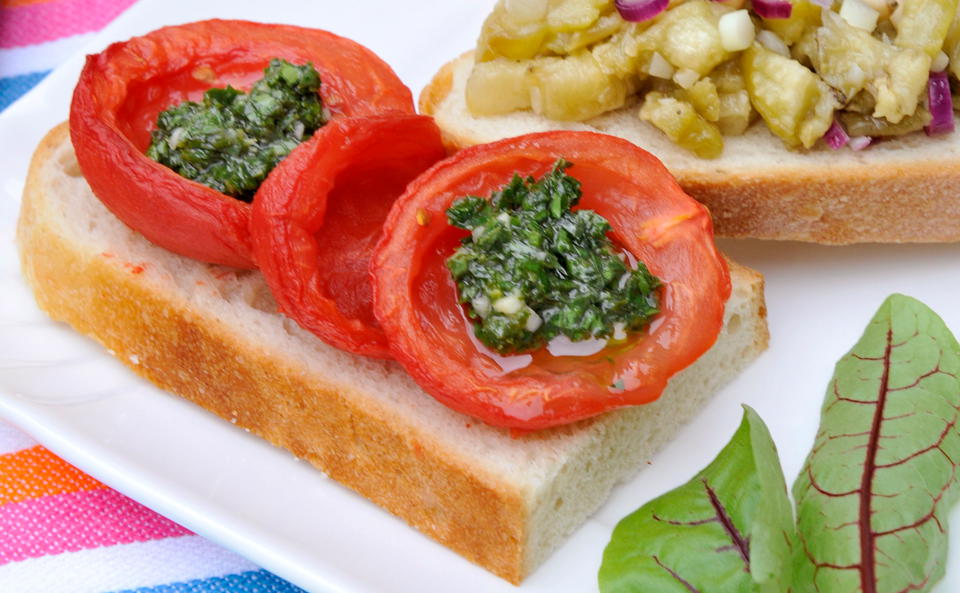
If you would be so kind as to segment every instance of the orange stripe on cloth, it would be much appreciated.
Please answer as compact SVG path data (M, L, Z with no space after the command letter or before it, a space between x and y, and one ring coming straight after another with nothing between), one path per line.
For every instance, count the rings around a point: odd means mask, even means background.
M5 8L10 8L50 2L55 2L59 0L0 0L0 7Z
M0 505L19 502L54 495L102 489L106 486L57 457L45 448L39 445L13 453L0 455Z

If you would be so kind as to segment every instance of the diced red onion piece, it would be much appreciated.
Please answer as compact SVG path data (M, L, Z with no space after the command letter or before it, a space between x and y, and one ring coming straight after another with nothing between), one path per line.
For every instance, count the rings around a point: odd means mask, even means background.
M628 21L639 22L648 20L656 16L665 10L669 4L669 0L616 0L615 5L622 18Z
M752 4L753 10L756 14L763 18L770 19L785 19L790 17L792 13L792 5L789 1L781 0L753 0Z
M817 5L823 8L831 8L833 4L833 0L811 0L812 3Z
M941 72L931 72L928 83L928 108L932 117L930 124L924 128L928 135L933 135L954 132L954 119L952 99L948 77L946 71Z
M853 150L858 151L862 150L868 147L872 142L873 138L869 136L856 136L850 138L848 143L849 147Z
M847 144L851 139L839 121L834 119L833 123L824 135L824 140L830 148L836 150L841 148Z

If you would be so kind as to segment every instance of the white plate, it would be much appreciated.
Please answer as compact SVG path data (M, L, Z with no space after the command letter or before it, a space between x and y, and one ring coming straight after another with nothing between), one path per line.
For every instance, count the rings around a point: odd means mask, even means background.
M69 97L83 58L76 56L0 117L0 220L0 416L14 422L61 456L122 492L311 591L374 592L516 591L513 587L469 563L295 459L194 406L162 392L139 380L94 344L49 321L36 308L18 273L13 231L29 155L44 133L67 116ZM723 392L635 479L617 489L609 502L521 587L524 592L596 591L596 573L604 545L615 522L644 502L688 479L715 455L736 428L744 401L762 414L779 446L786 476L792 481L813 440L823 393L835 361L853 345L884 296L899 291L924 300L960 332L960 246L867 246L831 248L797 244L731 240L722 246L734 257L765 272L772 336L770 350ZM394 67L416 93L444 61L470 48L493 1L455 2L370 0L351 2L276 0L254 3L141 0L90 44L90 51L166 24L216 17L293 23L329 29L368 45ZM937 592L960 591L960 537L953 535L949 576L935 588Z

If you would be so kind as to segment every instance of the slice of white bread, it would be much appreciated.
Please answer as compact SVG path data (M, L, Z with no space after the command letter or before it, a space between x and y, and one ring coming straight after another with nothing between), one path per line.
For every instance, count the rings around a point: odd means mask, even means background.
M810 241L828 244L868 242L937 242L960 241L960 132L930 138L921 132L878 143L859 153L848 148L834 151L822 146L809 151L790 151L760 121L753 124L744 136L726 138L723 156L713 160L701 159L672 143L662 132L637 117L637 105L625 107L582 123L552 121L528 111L490 117L474 117L465 106L465 87L474 62L470 52L444 66L420 95L420 112L433 116L443 132L448 147L455 149L512 136L551 129L595 130L622 137L660 157L689 194L709 206L718 236Z
M396 363L359 357L331 348L278 312L261 274L200 263L160 249L121 223L93 196L76 163L65 124L45 137L32 160L17 230L22 269L42 309L102 343L137 373L290 451L470 560L517 584L607 499L612 486L630 476L701 407L705 400L764 350L768 341L761 275L731 263L734 290L726 311L726 325L715 346L691 367L675 377L659 401L646 406L617 411L566 427L515 437L446 408L424 393Z

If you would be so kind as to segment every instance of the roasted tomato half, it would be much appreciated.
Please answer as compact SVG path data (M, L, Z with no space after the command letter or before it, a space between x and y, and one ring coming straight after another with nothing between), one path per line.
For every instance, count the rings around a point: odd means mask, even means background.
M628 142L605 135L583 132L546 132L468 148L434 166L410 184L389 214L371 268L374 277L375 311L395 357L426 391L451 408L498 426L532 430L574 422L618 407L648 403L658 398L671 376L691 364L714 343L722 326L724 307L731 290L728 267L715 247L711 220L705 208L685 194L658 159ZM579 180L584 194L577 208L593 209L611 223L610 239L644 263L662 282L659 313L645 331L634 333L625 341L586 356L554 356L543 350L507 357L496 356L478 345L445 262L467 233L448 224L445 212L455 199L468 195L487 197L507 184L514 175L541 177L561 158L574 163L567 173Z
M114 44L99 54L89 56L74 93L70 117L71 136L82 172L96 195L124 222L163 248L203 261L241 267L254 267L249 232L250 205L184 177L145 156L159 112L188 100L198 101L207 89L229 85L244 91L259 78L272 58L281 58L296 64L312 63L321 77L320 96L331 117L375 115L389 113L414 114L412 95L386 63L361 45L325 31L289 26L236 21L213 20L163 28L141 37Z
M428 116L390 116L336 119L316 132L315 136L294 150L261 186L254 203L251 227L254 241L255 258L282 311L329 344L354 353L383 358L391 356L383 331L373 314L369 262L389 209L410 181L446 155L438 128Z

